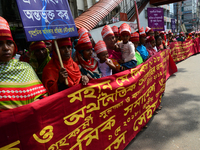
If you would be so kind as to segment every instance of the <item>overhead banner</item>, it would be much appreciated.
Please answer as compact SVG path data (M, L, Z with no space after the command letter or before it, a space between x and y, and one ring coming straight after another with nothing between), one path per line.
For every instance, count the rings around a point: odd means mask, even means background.
M163 91L164 93L166 80L170 75L177 71L176 66L171 57L169 50L165 50L158 53L153 57L149 58L146 62L132 69L124 71L114 75L90 81L86 87L80 84L36 102L10 110L5 111L0 113L0 142L0 150L9 149L14 149L18 150L22 149L27 150L95 150L103 150L124 149L128 144L147 123L151 118L156 109L160 104Z
M70 9L69 5L67 0L16 0L22 21L25 32L27 39L27 41L37 41L55 39L78 36L77 30Z
M165 31L164 26L164 15L163 8L147 8L148 22L148 26L151 28L155 31Z

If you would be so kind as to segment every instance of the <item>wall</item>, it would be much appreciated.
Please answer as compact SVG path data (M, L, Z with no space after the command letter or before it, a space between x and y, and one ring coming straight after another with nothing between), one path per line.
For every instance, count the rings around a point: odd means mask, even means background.
M84 12L84 1L82 0L77 0L77 9L79 10L83 10Z

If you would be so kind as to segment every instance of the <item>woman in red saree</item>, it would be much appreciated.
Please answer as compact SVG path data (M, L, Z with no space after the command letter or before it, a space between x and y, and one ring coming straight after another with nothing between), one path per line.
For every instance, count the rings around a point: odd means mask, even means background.
M61 68L59 61L58 56L56 52L55 46L53 46L53 53L51 61L46 65L43 71L42 81L48 92L50 96L51 95L58 92L73 86L79 84L81 80L81 74L80 70L78 66L73 60L71 57L72 45L70 38L66 38L62 39L58 39L57 41L60 52L62 59L64 67L65 68ZM68 85L65 84L65 79L69 80L68 81Z

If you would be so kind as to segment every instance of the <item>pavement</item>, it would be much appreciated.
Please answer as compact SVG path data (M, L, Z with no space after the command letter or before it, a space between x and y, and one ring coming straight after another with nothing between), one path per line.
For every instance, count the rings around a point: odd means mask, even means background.
M167 80L165 92L161 102L162 108L158 114L154 115L148 123L148 128L144 129L134 138L124 150L200 150L200 54L192 56L186 60L182 61L177 64L178 72L173 75Z

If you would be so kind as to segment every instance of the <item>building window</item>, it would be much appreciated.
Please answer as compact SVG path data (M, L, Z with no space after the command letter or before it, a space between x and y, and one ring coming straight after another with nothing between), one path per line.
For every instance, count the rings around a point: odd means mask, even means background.
M78 16L80 16L83 12L83 10L78 10Z

